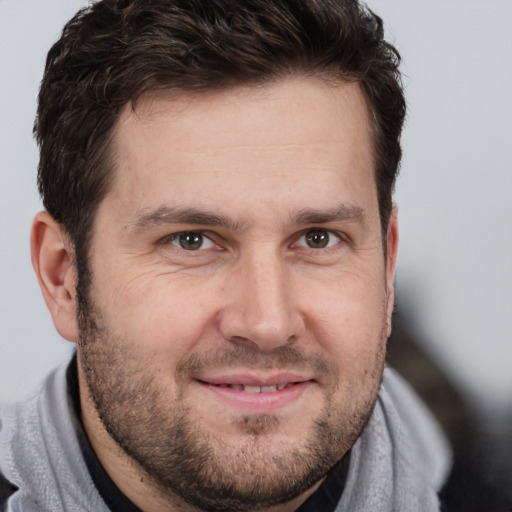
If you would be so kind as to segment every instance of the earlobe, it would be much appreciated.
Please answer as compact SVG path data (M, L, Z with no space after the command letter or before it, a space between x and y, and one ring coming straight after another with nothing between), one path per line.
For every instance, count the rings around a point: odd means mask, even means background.
M49 310L56 328L60 335L66 339L75 342L78 338L78 329L76 319L76 269L73 262L74 254L72 246L62 226L55 221L48 212L40 212L35 218L32 226L31 239L31 253L32 263L46 304Z
M394 205L390 216L387 233L387 250L386 273L386 283L388 295L387 301L388 338L391 334L391 321L394 305L394 279L397 259L399 235L398 224L398 217L396 205Z

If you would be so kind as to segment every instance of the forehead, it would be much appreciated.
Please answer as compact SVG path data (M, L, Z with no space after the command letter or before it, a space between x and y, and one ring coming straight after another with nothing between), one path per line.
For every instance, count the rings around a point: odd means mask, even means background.
M357 189L367 188L374 199L372 142L369 115L364 97L358 85L345 83L335 85L316 79L290 79L262 86L245 86L198 94L184 93L177 94L161 93L144 97L134 105L127 105L121 115L114 136L116 169L113 188L107 196L124 203L132 211L162 205L200 201L202 206L225 208L227 204L235 207L259 194L260 204L279 202L295 209L317 205L306 205L308 191L314 196L316 190L341 202L340 192L348 197Z
M177 143L184 143L193 149L203 149L215 143L220 145L249 142L255 144L271 145L277 142L295 144L325 143L337 139L335 131L342 129L341 137L354 139L362 136L369 137L370 117L365 98L358 83L326 81L320 78L301 78L297 77L261 84L232 87L204 92L158 91L144 95L135 103L129 103L124 108L116 125L116 135L119 143L123 137L159 128L162 134L172 128L169 123L175 124L173 136ZM279 134L282 140L277 141L273 129L288 128ZM294 126L291 131L290 121Z

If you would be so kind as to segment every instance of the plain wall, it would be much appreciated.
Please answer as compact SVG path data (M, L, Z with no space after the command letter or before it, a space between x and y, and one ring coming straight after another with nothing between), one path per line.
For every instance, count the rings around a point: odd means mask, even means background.
M420 334L425 348L452 377L483 417L502 425L512 417L512 200L512 100L512 2L508 0L431 0L422 2L406 0L372 0L369 5L385 19L390 35L402 54L410 113L403 139L404 158L396 196L401 222L401 242L396 287L404 310ZM36 106L36 97L47 51L66 21L84 2L80 0L0 0L0 286L0 400L12 400L30 394L50 369L70 356L71 344L59 338L51 322L31 268L28 242L31 219L41 207L36 188L37 149L31 133Z

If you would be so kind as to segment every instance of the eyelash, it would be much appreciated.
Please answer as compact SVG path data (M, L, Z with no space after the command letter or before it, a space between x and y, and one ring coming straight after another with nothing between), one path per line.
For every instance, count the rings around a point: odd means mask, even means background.
M190 252L198 252L201 250L205 250L213 248L216 245L211 238L211 237L200 231L184 231L182 232L175 233L164 239L164 243L165 242L185 251ZM181 237L185 236L195 236L201 238L201 242L200 246L196 249L188 249L182 246L180 242ZM206 241L210 245L205 249L203 246Z
M322 250L324 252L334 248L347 239L339 232L323 228L318 228L314 227L303 231L300 234L291 245L292 246L318 251ZM183 231L181 232L175 233L165 238L163 242L174 246L178 249L191 253L195 253L218 247L216 243L213 241L211 236L201 231ZM303 243L299 243L301 239L309 235L313 236L315 233L322 234L327 234L327 241L325 246L321 247L312 247L305 242ZM194 236L201 238L200 245L196 248L184 248L180 240L182 236ZM331 239L332 237L336 238L335 243L331 243ZM205 243L209 246L204 247Z
M340 244L343 240L341 235L334 231L322 228L312 228L303 232L294 244L299 247L303 247L307 249L318 250L322 250L326 251ZM327 241L325 246L315 248L310 246L305 243L300 245L299 242L303 237L307 239L308 235L312 236L316 233L327 234ZM331 244L331 238L334 237L338 240Z

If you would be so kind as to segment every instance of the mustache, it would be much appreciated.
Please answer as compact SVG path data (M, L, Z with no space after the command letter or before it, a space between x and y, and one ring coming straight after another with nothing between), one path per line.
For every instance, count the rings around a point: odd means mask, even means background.
M239 346L201 353L193 353L185 355L176 367L175 379L179 382L199 373L205 369L230 369L244 367L263 370L279 369L284 370L308 370L321 375L336 375L335 365L325 358L317 355L309 356L305 354L300 350L292 346L285 345L277 348L271 352L264 353L244 346Z

